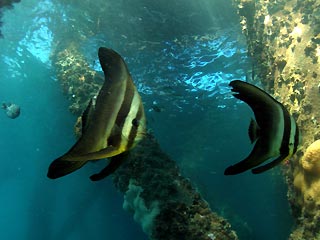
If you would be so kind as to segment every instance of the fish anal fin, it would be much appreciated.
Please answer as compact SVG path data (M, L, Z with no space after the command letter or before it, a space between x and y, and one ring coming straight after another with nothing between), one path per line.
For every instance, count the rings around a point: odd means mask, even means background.
M48 178L53 179L59 178L69 174L82 167L87 161L67 161L63 160L60 158L58 158L50 164L47 175Z
M249 126L248 132L251 143L254 143L260 135L260 128L257 123L254 119L251 119Z
M262 163L272 157L272 155L269 151L269 150L265 148L265 144L263 140L264 139L259 138L256 142L253 149L247 158L229 167L225 170L224 175L235 175L246 171L261 164Z
M272 161L262 166L257 167L257 168L252 169L252 173L255 174L259 174L268 170L274 167L287 158L287 156L281 155L279 157Z
M118 155L112 158L109 164L103 169L98 173L91 176L90 177L91 180L93 181L97 181L101 180L106 177L115 172L120 166L123 162L124 162L126 153L125 153Z

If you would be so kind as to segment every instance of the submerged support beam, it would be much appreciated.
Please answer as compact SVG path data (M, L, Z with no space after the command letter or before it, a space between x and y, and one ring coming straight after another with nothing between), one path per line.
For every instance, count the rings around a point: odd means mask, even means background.
M2 19L1 21L3 14L3 9L11 9L15 6L12 4L17 3L21 2L19 1L21 0L1 0L0 3L0 38L3 37L1 30L1 26L3 25Z
M174 161L169 158L161 149L157 142L151 135L147 135L143 141L128 154L126 162L123 165L114 175L114 182L116 187L125 194L124 208L134 211L134 218L143 225L143 229L151 239L186 239L191 240L208 239L238 239L234 231L232 231L230 224L223 218L212 212L208 204L194 188L189 180L181 176L179 169Z
M115 186L124 194L124 199L123 208L132 212L135 220L140 223L144 231L150 239L158 240L163 239L178 240L182 239L195 240L234 240L238 239L236 233L231 229L231 225L224 219L212 211L207 203L202 197L193 187L190 181L182 176L175 162L166 155L161 149L157 142L151 134L146 134L146 136L139 144L126 155L124 164L114 173L113 178ZM53 55L53 62L57 72L57 76L62 86L64 92L70 101L71 106L70 109L74 114L79 115L85 108L89 99L97 94L102 82L98 74L89 67L84 58L77 49L76 44L71 44L64 47L60 46Z
M318 239L320 235L319 225L320 219L320 146L319 142L320 136L320 84L319 80L320 74L320 11L320 0L234 0L241 18L242 29L247 38L249 55L255 64L252 70L255 77L263 83L266 89L282 102L296 119L301 131L302 142L295 157L283 168L288 185L288 199L291 206L293 215L296 220L296 227L288 239Z

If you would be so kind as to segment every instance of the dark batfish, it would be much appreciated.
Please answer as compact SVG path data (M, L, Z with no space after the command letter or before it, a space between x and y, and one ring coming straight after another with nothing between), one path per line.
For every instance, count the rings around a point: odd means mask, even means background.
M9 103L5 104L7 103L2 103L2 107L1 108L5 110L6 110L6 114L9 118L13 119L17 118L20 114L20 107L18 105Z
M100 63L105 75L105 81L94 103L92 98L82 116L82 135L72 148L65 154L52 162L49 168L47 176L52 179L58 178L66 175L82 167L88 160L95 160L113 157L108 165L101 172L90 177L94 181L99 180L111 174L119 167L123 160L120 156L125 152L132 148L145 135L146 121L143 105L139 94L133 82L127 67L121 56L113 50L105 48L100 48L98 54Z
M227 168L224 173L226 175L235 175L251 169L253 174L261 173L272 168L281 162L288 159L296 152L299 142L299 132L298 127L294 119L285 108L282 104L277 101L264 91L253 85L236 79L229 84L232 88L233 96L247 103L252 109L254 113L256 121L252 120L249 127L249 136L252 143L255 142L254 147L249 156L240 162ZM269 159L273 160L262 166L256 167Z

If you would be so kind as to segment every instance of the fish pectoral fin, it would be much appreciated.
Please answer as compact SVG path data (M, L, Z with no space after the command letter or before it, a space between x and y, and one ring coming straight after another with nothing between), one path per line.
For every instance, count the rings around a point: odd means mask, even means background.
M59 178L71 173L80 168L88 161L69 161L63 160L60 158L59 158L55 160L50 164L47 175L48 178L53 179Z
M249 136L251 143L253 143L257 140L260 135L260 128L255 120L251 119L248 131Z
M272 161L262 166L252 169L252 173L254 174L258 174L268 170L274 167L279 164L285 159L288 157L284 155L280 155L279 157Z
M91 176L90 177L91 180L93 181L97 181L101 180L106 177L115 172L124 161L125 159L125 155L127 155L127 152L126 152L112 158L109 164L103 169L98 173Z
M271 157L269 152L265 150L263 141L260 140L262 139L258 139L253 149L247 158L234 165L230 166L225 170L224 175L235 175L246 171L250 169L259 165Z

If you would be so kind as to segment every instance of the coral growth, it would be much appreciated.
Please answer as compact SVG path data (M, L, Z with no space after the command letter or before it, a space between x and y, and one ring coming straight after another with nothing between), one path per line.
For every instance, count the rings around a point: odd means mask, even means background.
M64 94L66 94L68 98L71 103L69 108L72 113L76 115L80 115L87 105L89 99L95 97L101 87L103 83L104 79L101 75L97 74L88 64L86 60L83 55L79 52L78 48L73 42L69 45L60 49L60 51L56 50L53 61L56 69L57 75L63 90Z
M124 196L124 200L123 207L125 210L133 212L134 218L135 221L141 224L143 230L146 234L150 236L152 232L152 230L154 223L155 218L159 213L158 201L155 201L147 208L143 199L140 195L143 191L142 187L134 185L134 181L130 181L128 188Z
M294 180L293 184L299 194L297 194L297 198L300 202L302 206L308 208L308 204L315 205L320 205L320 140L317 140L310 145L306 150L303 156L300 161L300 167L296 169L294 176Z
M306 150L301 160L301 164L302 168L306 171L309 176L312 175L316 175L316 177L320 177L320 140L317 140L311 144Z

